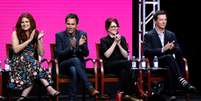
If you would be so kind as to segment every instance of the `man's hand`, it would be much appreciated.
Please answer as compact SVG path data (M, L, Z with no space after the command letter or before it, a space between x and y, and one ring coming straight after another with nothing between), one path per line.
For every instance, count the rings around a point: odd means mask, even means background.
M74 37L70 39L70 41L72 48L76 48L76 41L77 41L75 37Z
M86 44L86 39L87 41L86 36L82 35L79 41L79 46L84 44L85 42Z
M163 48L163 52L168 51L166 50L171 50L175 47L174 42L176 41L173 40L172 42L168 42Z

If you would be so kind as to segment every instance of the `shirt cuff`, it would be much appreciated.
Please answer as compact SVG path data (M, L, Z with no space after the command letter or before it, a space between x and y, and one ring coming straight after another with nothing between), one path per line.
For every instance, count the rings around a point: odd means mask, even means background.
M164 47L161 48L161 53L165 52L164 51Z

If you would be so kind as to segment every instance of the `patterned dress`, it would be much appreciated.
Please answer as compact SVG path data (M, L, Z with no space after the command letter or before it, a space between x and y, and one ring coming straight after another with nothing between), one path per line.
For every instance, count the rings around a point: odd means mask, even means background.
M44 70L44 69L40 64L34 57L34 49L33 44L30 43L24 50L19 53L14 55L10 61L9 64L11 68L11 71L9 75L10 79L9 80L9 85L8 83L9 88L15 89L19 89L21 90L28 87L32 85L35 80L35 79L39 79L43 78L45 79L51 84L53 83L50 73L47 72L49 71Z

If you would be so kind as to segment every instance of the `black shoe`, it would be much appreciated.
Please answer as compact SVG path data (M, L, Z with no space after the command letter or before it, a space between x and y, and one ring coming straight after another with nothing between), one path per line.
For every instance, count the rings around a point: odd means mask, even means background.
M0 97L0 101L5 101L7 99L5 97L1 96Z
M180 85L181 83L181 85L186 91L191 93L196 92L196 88L193 86L187 81L183 78L181 77L178 78Z
M172 95L161 95L163 96L163 100L156 100L159 101L177 101L177 100L176 96ZM157 101L155 100L150 100L153 101Z
M186 88L188 92L193 93L197 91L195 87L189 84Z
M169 101L176 101L176 96L170 96L168 100Z
M123 97L123 101L142 101L142 99L139 99L133 96L128 95L124 95Z

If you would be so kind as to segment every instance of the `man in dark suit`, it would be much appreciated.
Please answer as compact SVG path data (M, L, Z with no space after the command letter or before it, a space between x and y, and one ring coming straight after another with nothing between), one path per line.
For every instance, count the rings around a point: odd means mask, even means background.
M63 32L56 33L56 49L57 57L59 61L62 71L66 71L71 78L72 80L70 84L70 101L76 101L76 97L75 97L77 89L76 88L77 81L78 77L82 79L84 82L85 87L89 90L90 94L93 96L99 93L92 85L89 81L86 74L84 70L85 65L84 61L84 57L87 57L89 53L88 47L87 44L87 33L83 31L79 30L77 30L79 20L78 15L70 13L72 14L68 14L65 20L66 26L66 30L62 31Z
M195 87L194 87L187 82L182 76L179 65L176 60L180 60L182 55L181 50L178 43L176 38L175 33L172 32L166 29L167 20L167 16L165 11L157 11L153 17L155 24L155 28L147 33L144 37L144 55L150 59L151 62L154 56L158 56L159 58L159 65L163 67L166 66L168 66L168 78L169 92L172 96L175 92L175 85L176 85L174 81L178 82L179 84L187 90L190 91L195 91Z

